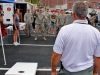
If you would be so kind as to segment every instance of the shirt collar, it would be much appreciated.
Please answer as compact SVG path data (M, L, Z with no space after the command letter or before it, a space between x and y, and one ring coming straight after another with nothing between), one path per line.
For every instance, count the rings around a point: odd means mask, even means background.
M86 20L75 20L73 23L85 24L88 24L88 21Z

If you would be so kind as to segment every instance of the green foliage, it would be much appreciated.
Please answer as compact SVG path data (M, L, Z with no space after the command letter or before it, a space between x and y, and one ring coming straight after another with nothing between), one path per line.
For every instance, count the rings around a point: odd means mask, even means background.
M33 5L34 4L37 4L39 7L40 5L38 0L32 0Z
M84 1L88 1L86 0L81 0Z
M25 0L26 2L30 2L34 4L37 4L39 7L40 5L38 0Z
M25 0L26 2L30 2L30 0Z

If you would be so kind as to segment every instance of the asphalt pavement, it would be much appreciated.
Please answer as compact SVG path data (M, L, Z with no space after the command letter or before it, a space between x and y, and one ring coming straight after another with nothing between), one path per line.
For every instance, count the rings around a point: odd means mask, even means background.
M0 75L4 75L7 71L5 68L10 68L17 62L37 62L38 64L38 69L46 69L50 69L52 67L50 66L51 64L51 57L53 49L53 47L56 37L55 39L54 35L46 36L47 40L48 41L43 41L41 34L36 42L35 40L34 42L34 34L32 34L32 36L28 38L26 38L23 31L21 31L20 36L20 41L21 39L20 43L22 43L18 46L15 46L11 43L13 43L12 39L12 35L8 35L5 40L5 45L4 45L6 57L7 63L7 65L4 65L2 50L2 48L0 45L0 68L4 68L5 70L0 70ZM36 75L50 75L50 70L49 71L45 71L45 70L44 71L40 71L38 70L36 73ZM68 17L68 22L69 24L73 22L73 20L71 16L69 14Z

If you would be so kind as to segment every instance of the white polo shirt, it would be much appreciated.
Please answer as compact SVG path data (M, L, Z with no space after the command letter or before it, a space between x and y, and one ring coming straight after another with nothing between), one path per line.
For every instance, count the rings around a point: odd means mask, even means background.
M65 27L62 27L57 37L55 44L53 48L54 52L59 53L57 54L62 54L61 60L63 65L65 69L71 72L76 72L84 70L92 66L93 66L93 55L97 57L100 57L100 35L99 31L95 28L89 25L88 24L87 20L77 20L72 23L72 24L64 26Z

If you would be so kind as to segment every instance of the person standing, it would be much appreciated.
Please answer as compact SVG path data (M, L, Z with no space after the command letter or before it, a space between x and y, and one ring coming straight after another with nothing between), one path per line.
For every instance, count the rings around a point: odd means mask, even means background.
M44 12L45 19L44 22L45 30L45 34L48 34L48 32L50 21L50 16L49 9L46 9L46 12Z
M19 16L19 11L20 13L19 9L16 9L14 14L13 17L13 32L14 30L13 37L13 42L15 43L12 43L16 46L20 44L17 42L19 30L19 19L20 21Z
M100 70L100 33L97 29L90 25L89 26L87 19L86 21L86 17L88 12L88 5L86 4L82 1L76 1L73 5L73 10L72 14L74 21L73 23L65 26L61 28L60 32L59 32L53 48L53 52L51 60L51 64L52 70L51 75L58 75L56 71L57 66L59 62L59 60L61 60L63 67L62 71L62 75L98 75L98 73ZM61 70L59 73L61 74Z
M37 16L36 11L34 11L33 14L33 18L34 20L32 24L34 32L35 30L35 23Z
M95 25L96 13L93 12L91 15L90 21L91 23L91 25L95 27Z
M26 24L26 37L31 37L32 26L33 20L33 16L31 12L30 13L30 8L29 10L28 8L27 13L25 13L24 18L24 20Z
M100 23L100 9L97 14L98 18L98 22Z
M54 10L50 16L50 26L48 31L49 35L52 31L54 35L55 33L55 25L57 21L57 14L56 16L55 12Z
M45 16L43 14L41 9L39 9L39 14L38 12L37 17L35 23L36 23L35 28L35 36L34 40L36 41L38 38L38 33L39 29L43 30L41 31L43 39L44 40L46 40L45 35L45 31L44 22Z
M60 15L58 15L57 21L57 25L56 34L56 36L61 28L62 26L63 28L63 26L68 24L68 18L66 14L65 15L64 10L62 10L60 11Z

